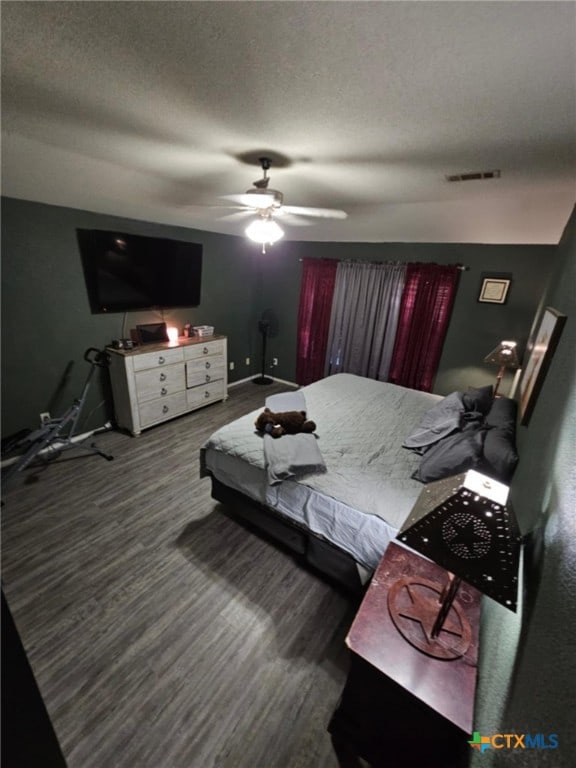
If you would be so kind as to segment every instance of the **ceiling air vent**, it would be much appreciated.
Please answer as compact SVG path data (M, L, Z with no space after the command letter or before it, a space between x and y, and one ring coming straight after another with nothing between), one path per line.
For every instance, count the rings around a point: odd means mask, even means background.
M487 179L500 178L501 174L501 170L492 170L488 171L464 173L451 175L446 175L445 177L448 182L454 182L469 181Z

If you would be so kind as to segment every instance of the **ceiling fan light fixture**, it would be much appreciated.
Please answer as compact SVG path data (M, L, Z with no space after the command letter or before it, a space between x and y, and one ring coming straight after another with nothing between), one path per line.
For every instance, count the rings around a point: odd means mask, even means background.
M269 179L267 172L271 165L271 160L266 157L259 157L259 161L263 172L263 177L253 182L253 187L247 190L244 194L223 196L238 205L232 206L243 213L254 213L256 217L245 230L245 235L253 241L262 245L262 252L266 253L266 244L272 245L284 236L284 232L272 217L286 215L288 224L305 225L309 223L305 217L310 217L336 219L346 219L347 215L345 211L333 209L293 206L283 206L284 198L282 192L268 187Z
M245 231L246 236L253 241L263 245L263 253L266 244L273 244L279 240L284 236L284 232L280 226L272 219L259 217L249 224Z

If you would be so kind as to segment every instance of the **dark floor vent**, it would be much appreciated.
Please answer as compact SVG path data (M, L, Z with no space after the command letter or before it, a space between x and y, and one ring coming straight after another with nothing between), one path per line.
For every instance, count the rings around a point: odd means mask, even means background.
M489 170L491 171L475 172L447 175L445 177L448 182L454 182L478 180L485 179L500 178L501 174L501 170Z

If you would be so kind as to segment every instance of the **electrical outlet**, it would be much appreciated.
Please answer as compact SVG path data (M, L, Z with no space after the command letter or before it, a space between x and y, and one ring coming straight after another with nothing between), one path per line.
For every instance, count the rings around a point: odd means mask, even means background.
M45 424L51 420L51 416L49 412L44 412L40 413L40 421L41 425Z
M249 366L250 364L250 357L246 357L245 362L246 366Z
M272 365L273 367L278 366L278 358L276 357L274 357L272 361Z
M229 364L229 370L232 371L234 370L235 366L234 362L232 360Z

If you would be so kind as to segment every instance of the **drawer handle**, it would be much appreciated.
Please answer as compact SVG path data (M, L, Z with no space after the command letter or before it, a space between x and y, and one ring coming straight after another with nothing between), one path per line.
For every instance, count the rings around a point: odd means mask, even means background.
M159 380L162 382L166 380L167 376L162 372L160 375Z
M209 391L205 391L205 395L204 396L205 398L209 398L210 397L210 393Z
M165 358L163 356L159 356L158 361L159 364L164 364L165 362Z
M169 409L169 407L168 405L164 405L162 409L162 411L164 414L168 413Z
M161 391L161 395L166 395L168 391L165 387L162 387Z
M205 377L206 383L209 383L211 380L211 376L207 374Z
M211 367L211 363L210 362L206 362L205 365L206 369L209 369Z
M204 347L203 350L203 354L205 354L205 355L209 353L209 349L206 347Z

